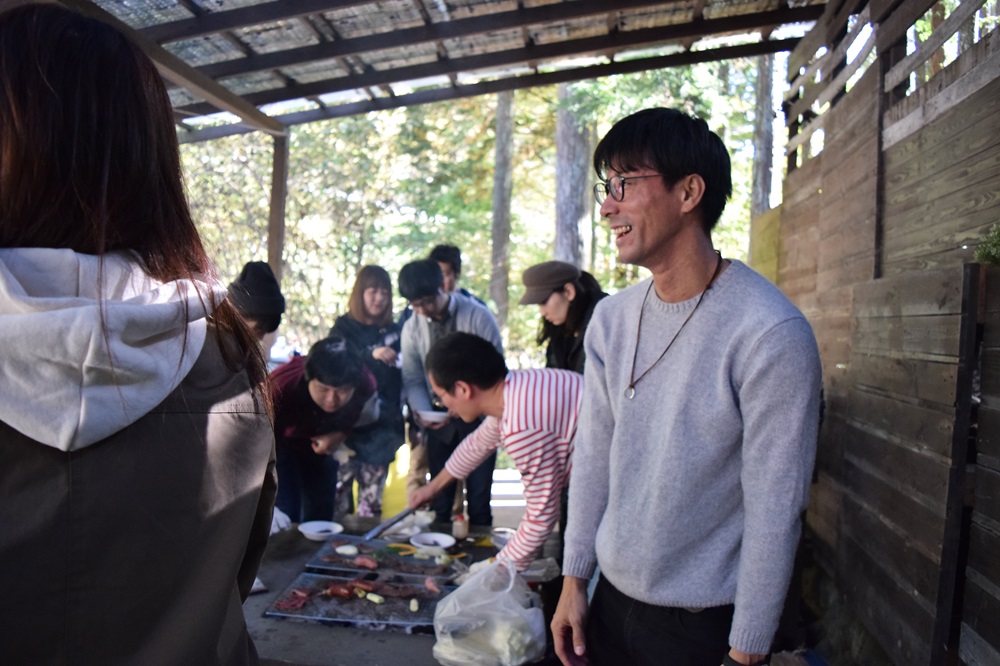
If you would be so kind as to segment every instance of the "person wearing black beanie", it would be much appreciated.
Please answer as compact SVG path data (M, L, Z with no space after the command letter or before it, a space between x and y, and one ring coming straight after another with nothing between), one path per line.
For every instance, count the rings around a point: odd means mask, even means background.
M285 311L285 301L276 278L270 266L266 262L255 261L245 264L239 276L229 286L229 299L248 322L260 339L277 329L280 324L281 316Z

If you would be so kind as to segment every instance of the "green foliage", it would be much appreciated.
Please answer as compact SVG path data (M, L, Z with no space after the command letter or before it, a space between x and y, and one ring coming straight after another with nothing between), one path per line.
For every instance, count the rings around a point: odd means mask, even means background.
M436 243L451 243L463 248L462 285L487 301L490 279L495 97L456 100L297 126L291 129L283 282L289 309L280 332L304 349L326 334L335 317L344 311L356 270L369 262L384 266L394 277L405 262L424 257ZM564 104L600 137L617 119L642 108L659 105L678 107L707 119L733 152L734 196L714 234L715 243L727 257L744 257L748 227L755 71L753 60L737 60L576 83ZM516 305L523 291L519 275L529 266L552 258L554 237L557 88L545 87L518 91L515 96L515 118L509 314L505 340L510 367L540 366L544 356L535 341L540 321L537 308ZM181 147L189 193L199 227L225 281L236 275L245 261L266 259L272 147L266 135L251 134ZM593 274L611 292L641 279L645 271L618 263L610 230L593 209ZM404 305L397 295L394 305L398 313Z
M977 262L996 265L1000 265L1000 223L993 225L977 246L975 252L975 258Z

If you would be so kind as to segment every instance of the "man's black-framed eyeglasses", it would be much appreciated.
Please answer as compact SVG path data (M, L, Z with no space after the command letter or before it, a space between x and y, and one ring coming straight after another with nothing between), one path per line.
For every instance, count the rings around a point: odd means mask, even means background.
M660 174L650 174L639 176L614 176L604 181L596 183L593 187L593 192L596 200L599 205L604 203L605 199L610 195L612 199L618 202L624 201L625 187L627 181L655 177L662 175Z

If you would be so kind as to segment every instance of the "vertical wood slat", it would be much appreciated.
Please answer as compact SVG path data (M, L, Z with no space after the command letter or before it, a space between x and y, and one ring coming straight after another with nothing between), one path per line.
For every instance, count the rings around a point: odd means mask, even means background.
M949 647L953 653L957 648L958 635L952 634L954 616L962 610L955 607L956 588L964 578L964 571L960 569L960 545L969 535L963 533L963 514L965 507L966 486L972 404L973 375L977 366L977 332L982 306L982 285L980 265L967 263L963 270L962 311L955 405L955 426L953 432L943 546L941 556L935 623L931 646L931 664L944 664Z

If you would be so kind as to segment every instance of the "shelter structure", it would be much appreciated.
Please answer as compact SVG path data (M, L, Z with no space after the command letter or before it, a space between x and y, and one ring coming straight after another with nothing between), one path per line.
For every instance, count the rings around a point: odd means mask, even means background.
M822 0L341 0L58 0L60 4L113 24L131 35L153 60L168 83L181 143L261 130L273 136L274 148L268 262L281 278L288 153L287 127L302 123L424 103L680 65L791 50L823 11ZM1 7L33 0L0 0Z
M1000 269L972 263L975 247L1000 217L1000 44L996 0L501 0L58 0L130 31L169 80L180 140L194 141L259 130L275 137L269 261L280 277L289 125L400 106L705 61L791 50L785 99L787 172L781 206L753 219L749 262L776 282L808 316L816 331L823 361L826 408L807 524L807 542L863 623L895 664L1000 664Z

